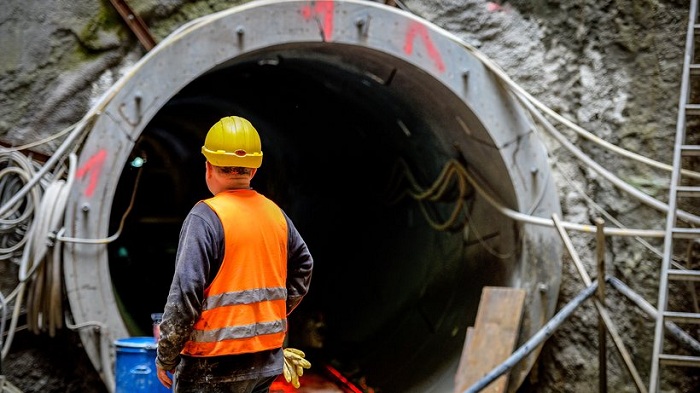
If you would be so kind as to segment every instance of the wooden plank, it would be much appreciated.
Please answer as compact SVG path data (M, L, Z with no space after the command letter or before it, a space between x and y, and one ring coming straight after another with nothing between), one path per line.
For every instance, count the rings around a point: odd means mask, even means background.
M467 356L469 352L469 349L474 329L473 327L468 327L466 333L462 354L460 360L457 371L455 375L455 388L454 393L460 393L464 391L458 389L465 384L466 371L467 363Z
M482 294L473 331L471 335L468 329L467 334L471 336L466 353L461 355L465 360L461 368L462 375L456 376L455 380L461 382L455 386L457 392L463 392L508 358L513 352L518 338L526 293L524 289L499 287L483 287ZM509 373L507 373L497 379L481 392L485 393L506 393Z

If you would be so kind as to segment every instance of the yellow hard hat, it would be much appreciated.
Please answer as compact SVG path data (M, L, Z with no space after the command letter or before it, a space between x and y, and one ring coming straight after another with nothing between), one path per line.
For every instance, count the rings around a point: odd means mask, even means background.
M213 125L207 133L204 145L201 150L208 162L215 166L229 166L255 168L260 168L262 161L261 141L257 131L249 121L241 117L233 116L223 118Z

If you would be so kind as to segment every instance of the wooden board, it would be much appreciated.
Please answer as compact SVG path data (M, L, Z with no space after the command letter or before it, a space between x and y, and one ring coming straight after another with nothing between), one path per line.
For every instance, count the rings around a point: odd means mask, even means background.
M508 358L513 353L518 337L521 323L526 291L522 289L501 287L483 287L481 298L474 327L467 330L467 338L456 378L455 393L461 393L483 377ZM497 379L481 391L485 393L501 393L506 392L509 374L507 373Z
M466 384L465 380L466 376L467 358L469 352L468 351L473 335L474 327L468 327L461 357L455 377L455 389L454 393L460 393L464 391L464 389L460 390L459 389Z

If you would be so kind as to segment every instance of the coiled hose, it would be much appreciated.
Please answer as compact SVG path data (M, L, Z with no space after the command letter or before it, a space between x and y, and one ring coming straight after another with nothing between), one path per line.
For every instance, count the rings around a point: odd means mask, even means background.
M35 333L47 332L53 337L57 329L63 326L61 251L60 244L49 244L48 234L57 231L62 223L63 214L75 175L77 156L71 152L68 162L68 175L66 180L61 179L63 168L51 179L45 179L39 182L43 187L34 187L28 194L25 203L17 203L17 208L10 210L19 217L33 216L33 220L26 222L25 236L14 245L5 248L12 251L4 255L4 259L15 258L18 251L16 244L23 244L19 264L19 284L7 299L15 301L7 339L2 348L2 358L6 357L12 342L26 294L27 295L25 311L29 328ZM25 180L35 174L30 172L19 175ZM33 207L33 214L29 215L25 211ZM24 206L25 210L20 212L20 206ZM20 165L26 169L32 166ZM18 221L18 219L11 219L7 221Z
M0 337L4 336L9 302L13 304L6 340L0 340L0 361L8 355L21 313L26 315L27 327L36 334L47 333L52 337L64 325L73 330L93 328L100 343L101 369L109 392L114 390L109 328L97 320L74 325L70 323L68 314L64 312L63 299L62 241L57 238L57 234L62 231L65 208L75 179L77 167L77 153L83 140L89 131L101 108L97 106L77 123L42 141L15 148L0 148L0 234L0 260L6 260L18 265L18 284L7 297L0 295L3 319L0 325ZM66 134L66 138L45 163L39 164L19 151ZM0 384L0 392L19 392L17 388L8 383ZM104 94L108 102L114 91L114 87Z

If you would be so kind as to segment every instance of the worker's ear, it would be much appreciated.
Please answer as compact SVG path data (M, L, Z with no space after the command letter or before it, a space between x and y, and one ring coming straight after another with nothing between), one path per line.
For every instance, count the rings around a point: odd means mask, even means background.
M250 179L252 179L256 173L257 172L257 168L251 168L250 177Z

